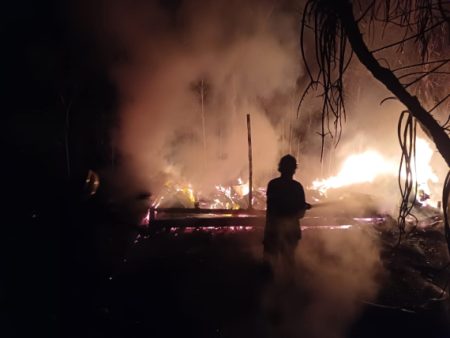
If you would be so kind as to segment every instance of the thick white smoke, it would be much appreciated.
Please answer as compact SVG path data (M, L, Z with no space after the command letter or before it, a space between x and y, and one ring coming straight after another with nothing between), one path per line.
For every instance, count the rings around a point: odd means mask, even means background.
M284 12L270 1L202 1L184 2L173 8L168 8L155 1L143 2L131 5L126 1L114 1L106 5L103 12L107 25L106 34L124 54L124 61L112 67L112 73L120 91L120 149L130 170L151 190L157 190L169 176L192 183L196 188L206 188L238 178L247 172L247 137L246 114L251 114L255 180L273 171L281 150L282 139L278 129L283 117L295 114L297 95L297 81L301 73L297 32L297 15L292 12ZM283 104L272 105L281 98Z

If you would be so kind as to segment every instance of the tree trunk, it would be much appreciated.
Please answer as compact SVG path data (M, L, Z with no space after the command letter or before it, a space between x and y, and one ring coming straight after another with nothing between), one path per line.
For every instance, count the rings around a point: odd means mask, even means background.
M428 111L424 109L416 97L411 95L403 86L390 69L382 67L368 49L363 39L357 23L354 17L351 3L347 0L333 2L334 8L340 17L343 26L347 34L348 40L353 50L362 64L371 72L374 77L382 83L406 106L409 111L419 122L424 130L433 141L437 148L449 167L450 167L450 140L445 131Z

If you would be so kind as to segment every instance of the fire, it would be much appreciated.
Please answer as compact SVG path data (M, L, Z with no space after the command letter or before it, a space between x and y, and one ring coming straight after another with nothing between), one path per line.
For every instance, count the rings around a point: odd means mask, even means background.
M430 182L436 183L440 180L433 170L430 164L433 153L433 149L431 148L430 144L423 139L417 137L416 144L416 155L417 157L416 166L413 172L416 178L418 186L418 190L419 198L421 199L425 198L422 202L436 206L434 202L426 199L426 195L431 196L431 191L429 185Z
M246 182L242 182L244 181L240 178L238 178L237 182L238 184L233 186L234 189L239 196L243 197L248 195L249 193L249 185L248 181Z
M327 179L317 180L313 181L312 186L313 189L318 190L324 193L331 188L338 188L364 182L372 182L377 176L388 174L393 174L397 171L398 164L384 159L382 155L376 151L371 150L358 154L352 154L344 161L338 174Z
M398 175L398 159L386 159L378 152L374 150L369 150L362 153L356 154L352 154L345 159L337 175L326 179L316 180L312 182L312 188L323 193L330 189L342 187L360 183L372 182L378 177L382 175L387 175L395 177ZM433 149L425 139L416 138L416 159L415 168L413 168L413 176L417 182L418 188L417 192L422 203L430 196L429 182L437 183L439 179L433 170L430 164L433 154ZM435 203L427 201L428 204L434 205ZM403 171L402 176L406 174Z
M152 205L154 207L158 207L166 201L171 199L176 201L184 207L194 207L196 200L195 192L192 186L192 184L188 183L183 184L172 182L174 181L169 181L165 183L164 188L153 200Z
M205 194L200 190L194 187L191 183L181 182L174 182L172 179L166 182L163 189L153 198L152 207L156 208L161 207L176 207L192 208L197 207L211 209L239 209L246 208L248 204L249 186L248 182L239 177L231 182L235 184L221 184L215 185L213 191ZM259 198L261 194L256 194L253 199Z
M226 209L243 209L248 208L249 183L241 178L224 184L215 185L212 192L205 194L195 188L189 183L176 183L172 181L167 182L164 189L154 198L151 207L156 208L175 208ZM389 176L394 179L398 176L399 158L386 158L379 152L375 150L369 150L364 152L350 155L344 160L337 174L326 179L316 179L310 188L325 194L329 190L357 184L374 182L379 176ZM438 202L431 199L429 183L438 183L439 179L430 164L433 154L433 149L427 141L421 138L416 139L416 160L413 166L413 176L417 183L417 201L424 205L438 206ZM253 206L262 211L265 207L265 189L253 189ZM151 214L147 213L142 223L147 224Z

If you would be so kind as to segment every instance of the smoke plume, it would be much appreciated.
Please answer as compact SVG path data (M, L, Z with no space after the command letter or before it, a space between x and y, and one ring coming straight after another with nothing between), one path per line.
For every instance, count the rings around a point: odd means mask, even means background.
M101 6L103 24L98 29L107 53L118 56L111 63L111 73L120 90L120 108L119 145L126 167L136 175L138 183L155 191L170 178L192 184L198 189L209 189L216 184L228 182L247 175L247 136L246 115L251 114L255 179L264 178L273 172L283 141L279 131L281 123L295 114L297 99L297 81L301 74L297 33L298 16L295 12L287 11L270 1L199 1L173 2L169 5L156 1L140 1L132 3L116 0Z

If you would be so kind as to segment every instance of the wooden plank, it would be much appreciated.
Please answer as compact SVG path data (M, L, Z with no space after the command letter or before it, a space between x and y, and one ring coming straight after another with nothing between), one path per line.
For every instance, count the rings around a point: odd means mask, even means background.
M233 217L202 217L201 218L193 217L174 218L166 219L155 219L150 221L148 227L144 228L145 229L151 230L174 227L180 228L189 227L219 227L240 226L244 226L263 227L265 224L265 217Z
M251 209L212 209L190 208L153 208L150 210L156 214L207 214L222 215L226 214L235 215L245 215L264 216L266 211L265 210Z

